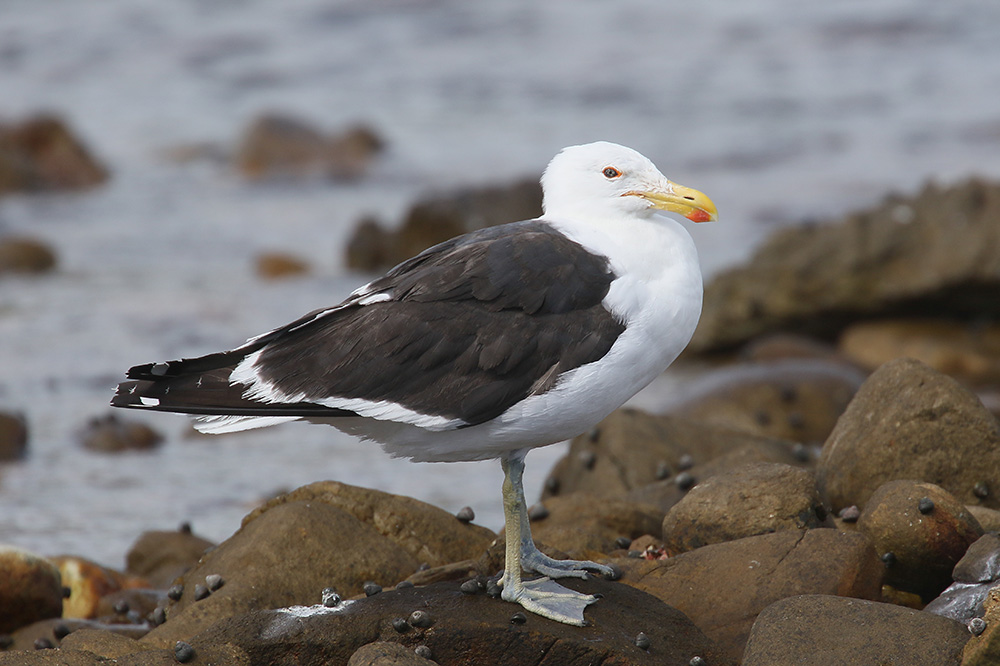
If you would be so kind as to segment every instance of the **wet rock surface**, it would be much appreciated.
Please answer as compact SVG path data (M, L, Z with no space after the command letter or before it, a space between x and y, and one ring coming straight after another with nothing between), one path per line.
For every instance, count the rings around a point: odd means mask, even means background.
M834 336L852 321L873 316L924 314L970 318L1000 317L1000 302L995 295L1000 282L1000 254L983 249L1000 247L1000 185L971 180L948 188L930 185L913 197L892 196L873 208L848 215L843 221L831 224L791 227L774 233L747 264L722 273L706 285L704 311L691 348L698 351L734 347L757 336L778 331Z
M913 360L901 359L886 363L871 375L848 406L824 446L817 468L817 480L822 495L835 511L850 505L864 507L872 493L885 482L898 479L921 480L940 486L963 503L1000 508L1000 424L982 405L976 396L953 379Z
M886 583L898 589L915 593L928 600L932 599L951 583L952 570L969 548L983 533L981 526L957 499L934 484L904 480L885 483L871 496L857 523L858 530L870 537L879 555L886 564Z
M791 597L775 602L762 611L753 626L742 661L742 666L808 666L890 664L914 666L941 666L962 664L962 650L971 635L963 624L926 613L884 603L826 595L807 595Z
M832 529L814 529L761 535L707 546L663 560L622 559L615 562L623 569L622 582L647 592L683 612L734 661L739 659L756 616L768 605L783 598L805 594L829 594L867 599L879 599L884 567L867 537L859 534L845 534Z
M758 463L743 466L731 472L712 476L694 486L665 516L662 527L664 543L669 552L678 553L693 550L706 545L784 530L798 530L833 526L833 522L819 498L813 474L805 469L777 463Z
M581 664L603 663L634 664L689 664L691 659L699 656L709 664L736 663L719 656L711 642L682 613L627 585L596 580L567 582L567 587L605 595L599 602L587 608L588 627L573 627L528 614L522 624L511 620L521 607L494 599L485 594L463 595L457 583L439 583L422 588L386 591L378 595L347 603L341 608L305 607L254 613L226 621L190 641L197 653L201 645L231 645L249 656L251 663L347 663L363 645L378 642L400 643L412 651L424 645L429 658L440 664ZM416 627L408 620L417 609L434 619L430 627ZM648 636L649 648L636 647L635 638L641 631ZM393 619L403 619L398 630Z
M998 585L1000 578L1000 535L993 533L987 533L970 546L953 570L952 577L953 582L936 598L926 605L925 610L958 621L967 623L974 618L982 618L984 614L984 603L991 590Z

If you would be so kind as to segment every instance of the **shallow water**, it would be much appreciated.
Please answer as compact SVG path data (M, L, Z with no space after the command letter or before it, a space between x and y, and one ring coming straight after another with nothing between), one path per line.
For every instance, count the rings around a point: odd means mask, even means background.
M328 477L423 498L452 512L469 503L488 527L501 525L498 464L410 465L323 427L296 424L242 435L189 438L184 418L149 414L148 421L170 437L157 452L104 456L81 450L74 435L92 417L103 414L113 386L127 367L137 363L217 351L343 296L367 277L344 272L340 252L358 217L368 212L394 223L415 196L464 184L497 183L538 172L563 145L603 138L631 145L652 158L670 178L710 193L722 213L720 224L692 227L708 275L747 256L771 228L834 216L874 202L891 190L914 191L925 181L1000 174L1000 5L970 0L941 3L907 0L798 4L778 0L684 3L497 0L491 3L286 0L282 3L110 0L100 3L57 3L11 0L0 4L0 117L14 119L41 109L61 112L114 173L109 185L83 194L0 198L0 232L39 235L58 249L61 269L44 279L0 278L0 409L25 411L32 430L30 458L0 470L0 540L50 554L70 551L116 567L142 529L170 529L187 520L207 538L224 539L259 497ZM367 179L349 185L317 182L247 185L219 163L172 163L163 156L171 147L205 141L231 146L250 119L267 110L289 111L331 132L359 119L378 129L390 146ZM310 260L316 270L305 279L265 284L254 277L251 259L264 248L288 251ZM533 498L559 448L549 447L528 456L528 495ZM667 381L655 389L669 394L677 384Z

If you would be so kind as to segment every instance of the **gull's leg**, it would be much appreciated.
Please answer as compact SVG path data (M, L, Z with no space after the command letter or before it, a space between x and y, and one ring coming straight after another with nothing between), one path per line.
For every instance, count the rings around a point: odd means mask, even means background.
M528 581L522 581L522 554L526 549L525 543L531 544L531 548L540 555L531 539L524 499L522 481L525 451L516 451L500 459L504 472L503 497L506 543L502 598L507 601L517 603L529 611L556 621L581 626L585 624L583 612L587 605L597 601L597 597L576 592L559 585L547 577Z
M518 483L515 489L518 494L517 498L519 509L521 567L526 571L532 571L551 578L574 577L586 579L590 571L599 573L608 578L616 578L615 573L611 567L589 561L567 560L558 560L550 557L541 552L534 543L530 530L530 523L527 513L527 507L523 493L523 484ZM523 453L521 463L521 472L523 472Z

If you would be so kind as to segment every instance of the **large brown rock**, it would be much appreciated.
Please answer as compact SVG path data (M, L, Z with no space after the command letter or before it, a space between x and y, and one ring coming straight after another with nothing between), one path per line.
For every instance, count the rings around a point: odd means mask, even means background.
M60 616L63 608L63 594L61 578L57 567L45 558L25 550L10 546L0 546L0 633L7 633L37 621Z
M612 413L591 432L573 439L567 454L557 462L545 484L543 498L582 491L604 497L620 495L674 477L688 465L697 466L748 447L760 454L745 457L745 461L795 462L793 443L705 425L675 416L657 416L633 409L619 409Z
M67 189L72 190L88 188L104 182L108 176L106 169L94 159L82 142L76 138L63 121L51 115L40 114L17 124L0 126L0 195L12 192L25 191L29 192Z
M379 271L412 257L427 248L461 234L500 224L536 218L541 214L541 188L537 179L530 179L503 186L493 186L463 189L457 192L429 197L414 204L408 212L398 230L394 232L385 231L371 219L362 220L348 245L346 264L352 269L366 271Z
M330 587L346 598L360 593L368 580L383 586L394 585L425 563L432 566L479 556L495 538L491 530L458 521L453 515L417 500L333 482L318 482L273 499L249 514L236 534L205 555L198 564L183 576L183 592L177 602L167 607L167 622L154 630L143 640L165 647L196 634L222 618L262 609L320 602L323 589ZM211 585L209 576L220 576L224 584L209 596L199 599Z
M930 185L913 197L892 196L876 207L849 215L839 223L785 228L772 235L746 265L720 274L706 286L704 311L690 348L695 351L732 347L757 336L778 330L832 336L856 319L878 315L934 312L941 316L986 317L1000 315L1000 300L995 295L1000 282L1000 240L1000 185L972 180L947 188Z
M104 453L116 453L129 450L149 450L155 448L161 444L163 440L162 435L144 423L134 420L122 419L114 414L109 414L91 419L82 430L79 436L82 446L89 450Z
M886 364L873 373L857 393L823 447L817 470L817 482L821 493L835 511L851 505L864 506L874 491L885 482L900 479L925 481L940 486L965 504L979 504L1000 509L1000 425L972 393L950 378L916 361L901 359Z
M499 666L563 666L593 664L647 664L687 666L696 655L712 666L735 663L719 654L710 641L682 613L629 586L598 580L587 581L571 580L565 586L604 596L585 611L590 626L574 627L524 612L519 606L480 594L462 594L457 582L436 583L431 586L388 591L333 608L317 606L258 612L226 620L190 641L197 653L206 645L227 645L249 656L251 664L345 664L361 646L379 641L397 642L411 649L424 645L434 662L456 666L489 664ZM416 609L430 616L431 626L424 628L403 622L400 632L393 627L393 619L407 620ZM650 641L646 650L636 646L636 637L642 631ZM516 613L523 613L524 622L511 621Z
M584 493L574 493L569 495L550 498L544 501L544 518L532 522L532 533L536 541L558 549L576 559L588 557L587 551L607 553L621 547L615 543L620 538L633 539L643 535L658 532L663 518L663 513L656 508L616 498L603 498Z
M665 516L662 527L663 541L669 552L677 553L696 549L706 545L784 530L797 530L833 526L833 522L821 502L815 487L814 476L810 471L788 465L772 463L750 464L731 473L713 476L697 484Z
M624 558L614 561L624 572L621 581L647 592L683 612L734 661L741 655L754 620L763 609L779 599L804 594L828 594L870 599L879 599L884 567L866 536L822 528L802 531L785 531L706 546L662 561L653 561Z
M948 619L903 607L863 600L824 595L793 596L776 602L762 611L752 629L743 658L742 666L867 666L876 664L906 666L958 666L961 662L962 649L971 636L963 625Z
M837 420L866 376L848 364L814 359L796 359L761 363L738 364L708 373L685 388L685 398L666 409L668 413L708 425L798 442L819 444L825 441Z

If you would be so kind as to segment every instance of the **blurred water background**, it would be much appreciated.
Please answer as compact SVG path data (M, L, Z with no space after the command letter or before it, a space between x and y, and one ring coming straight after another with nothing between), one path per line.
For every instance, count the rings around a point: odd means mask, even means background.
M186 419L165 414L145 418L169 438L157 451L109 456L83 451L75 437L88 419L105 414L113 387L129 365L221 350L343 296L369 277L344 269L343 246L361 215L372 214L391 224L421 195L465 185L501 184L538 173L562 146L604 138L632 146L652 158L670 178L708 193L719 206L721 222L692 229L708 275L745 258L774 227L824 220L873 203L891 191L915 192L924 182L1000 176L1000 4L975 0L873 0L815 4L775 0L679 2L534 0L282 0L104 0L100 2L0 1L0 119L16 120L43 109L62 115L112 173L107 185L83 193L9 196L0 199L0 234L28 234L45 239L59 252L59 271L43 278L0 277L0 409L25 412L32 432L28 459L0 468L0 540L51 555L72 552L118 568L128 547L144 529L172 529L185 520L208 539L224 540L254 503L276 491L327 478L415 496L452 511L470 504L487 527L502 526L497 463L412 466L324 427L297 425L218 438L190 437ZM174 147L207 141L231 146L251 119L266 111L286 112L332 131L361 120L387 140L388 148L363 181L247 183L222 163L165 159ZM252 257L265 248L307 257L315 270L302 279L266 283L254 275ZM527 485L532 500L561 446L530 454Z

